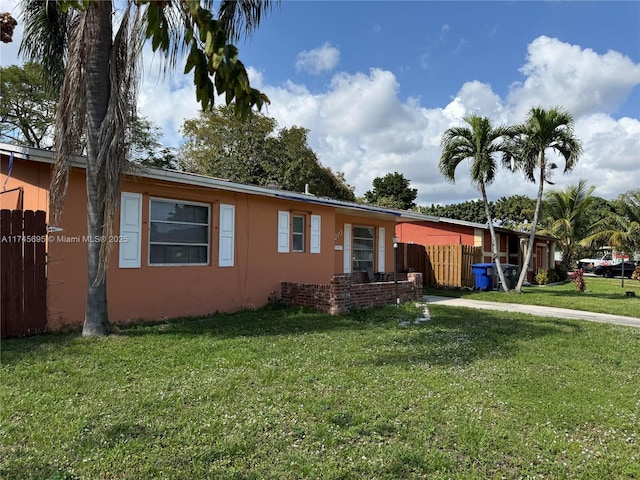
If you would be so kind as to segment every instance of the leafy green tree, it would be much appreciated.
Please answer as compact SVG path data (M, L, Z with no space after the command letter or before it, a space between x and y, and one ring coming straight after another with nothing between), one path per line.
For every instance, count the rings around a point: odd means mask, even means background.
M548 227L541 232L558 238L562 254L562 264L566 270L571 270L575 260L581 240L585 238L591 225L588 218L585 214L593 199L591 195L595 188L594 186L588 186L586 180L580 180L579 184L570 186L563 190L552 190L547 193L543 205L544 216L547 220Z
M395 172L387 174L383 177L376 177L373 181L373 190L366 192L364 196L367 203L386 207L397 208L407 210L415 207L415 200L417 196L417 189L410 188L410 181L404 177L401 173Z
M581 144L574 133L574 121L572 115L557 107L548 110L541 107L533 107L528 113L525 123L516 127L517 134L503 157L504 164L522 170L529 181L537 182L538 188L536 203L529 239L522 270L515 291L520 292L527 275L528 266L531 262L536 232L541 211L545 183L550 183L552 171L557 168L557 164L547 158L546 151L551 149L561 156L565 160L564 173L571 171L577 162L582 149Z
M155 124L145 117L136 115L132 123L130 130L130 136L129 156L132 161L147 166L162 168L176 169L179 165L175 154L172 149L164 146L160 141L163 136L162 130Z
M505 292L509 292L499 258L498 247L486 190L486 186L494 181L497 168L494 156L499 153L504 152L507 147L505 140L514 133L510 127L492 127L488 118L475 115L470 115L463 118L470 127L453 127L445 131L441 139L442 152L439 164L440 171L448 181L455 182L455 172L459 164L466 160L470 160L471 180L477 186L481 193L490 231L491 239L492 254L498 275Z
M522 195L515 195L508 197L500 197L494 204L494 220L503 227L516 230L529 230L533 219L533 214L535 210L535 200Z
M481 200L474 200L472 201L467 201L455 204L445 205L432 205L428 207L424 206L418 206L417 210L421 213L428 215L451 219L455 219L460 220L478 223L486 223L487 219L486 212L484 208L484 202ZM493 217L493 203L489 201L489 207Z
M58 98L45 86L41 64L29 62L22 66L0 67L0 140L38 148L48 149L53 146L55 119L55 114ZM132 161L155 166L168 166L172 160L171 151L160 143L162 132L159 127L145 117L135 115L129 130L129 154ZM79 149L84 152L86 148L86 139L84 135L80 142Z
M238 117L231 107L223 106L209 111L201 112L198 118L185 121L182 131L185 138L181 151L183 160L180 165L184 170L247 184L266 185L274 181L281 189L302 192L308 184L310 191L315 195L347 200L354 200L353 189L346 184L343 175L336 175L328 168L321 165L316 155L308 145L306 129L296 126L277 130L277 122L273 118L257 113L245 119Z
M242 120L235 115L232 107L224 106L207 111L200 112L199 118L184 121L182 132L185 141L181 149L181 168L187 171L231 180L242 183L255 183L256 178L268 180L271 173L265 170L265 165L275 147L271 142L270 135L275 131L276 123L274 119L261 114L256 114Z
M53 129L55 121L55 109L57 102L57 98L45 89L41 67L38 63L28 62L22 67L14 65L0 68L0 140L38 148L50 148L53 144Z
M220 19L216 19L213 0L130 0L123 2L121 13L114 15L115 2L108 0L61 0L55 1L23 0L24 34L21 51L28 59L42 63L48 87L59 93L55 133L55 165L50 192L51 216L55 222L62 212L68 179L70 155L76 151L81 136L86 134L87 230L91 237L109 237L113 231L120 198L120 176L126 166L129 145L127 131L134 117L140 55L144 41L150 40L153 51L164 56L167 68L176 64L180 52L187 52L185 73L192 72L198 100L204 109L212 105L215 93L223 95L227 103L235 102L236 113L247 116L253 106L259 108L268 100L264 94L250 87L246 69L238 59L238 49L227 42L241 31L252 31L271 4L252 0L240 1L222 0L219 6ZM106 271L111 243L88 243L88 284L83 335L106 335L110 329L107 306Z

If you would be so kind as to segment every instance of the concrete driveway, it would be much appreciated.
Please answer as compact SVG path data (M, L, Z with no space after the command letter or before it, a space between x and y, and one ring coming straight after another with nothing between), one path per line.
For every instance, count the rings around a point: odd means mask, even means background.
M429 304L433 304L449 306L473 308L488 310L514 312L528 314L537 316L589 321L629 326L640 328L640 318L583 311L552 307L493 302L446 297L427 295L422 298Z

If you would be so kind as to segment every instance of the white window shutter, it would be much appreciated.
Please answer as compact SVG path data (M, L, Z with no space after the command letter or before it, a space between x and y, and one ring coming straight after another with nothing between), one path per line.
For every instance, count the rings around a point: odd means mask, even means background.
M385 227L379 227L378 232L378 272L385 272Z
M352 267L352 228L351 224L344 224L343 233L343 273L351 273Z
M141 268L141 245L142 203L142 194L123 192L121 194L120 219L120 234L121 238L119 244L119 268Z
M311 215L311 224L310 247L310 253L315 254L321 253L321 215Z
M235 205L220 204L219 227L219 248L218 267L234 267L234 243L235 221Z
M278 211L278 236L277 253L289 253L290 226L290 212L286 211Z

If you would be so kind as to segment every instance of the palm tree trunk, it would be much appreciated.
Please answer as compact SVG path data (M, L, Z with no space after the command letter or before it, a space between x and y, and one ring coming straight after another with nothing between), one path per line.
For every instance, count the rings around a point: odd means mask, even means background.
M110 56L112 41L112 6L110 1L92 2L84 13L87 17L90 37L87 41L86 78L87 118L87 167L86 171L87 203L87 228L91 240L88 244L88 282L85 319L82 336L105 335L109 333L106 280L97 283L98 268L104 223L104 205L98 199L98 166L100 145L98 144L99 132L108 109L110 89L109 76Z
M493 224L484 182L480 182L480 189L482 194L485 211L489 227L491 239L492 256L494 261L499 279L503 288L506 293L509 293L509 287L505 280L504 272L502 268L499 256L499 251L495 231Z
M546 168L545 161L545 154L543 150L540 154L540 161L539 163L540 173L537 198L533 221L529 238L527 250L518 281L515 290L520 293L525 280L527 276L528 267L532 259L536 230L539 219L539 215L541 210Z

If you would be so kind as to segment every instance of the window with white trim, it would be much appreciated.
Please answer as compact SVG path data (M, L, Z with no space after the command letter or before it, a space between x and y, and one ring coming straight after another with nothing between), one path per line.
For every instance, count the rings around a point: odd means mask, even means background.
M150 199L149 228L149 265L205 265L209 264L210 238L210 205L164 199Z
M358 226L353 226L353 240L352 244L353 262L353 271L365 271L369 268L374 269L374 227Z
M292 217L292 252L304 252L305 238L304 232L305 224L305 217L302 215L295 215L295 213Z

